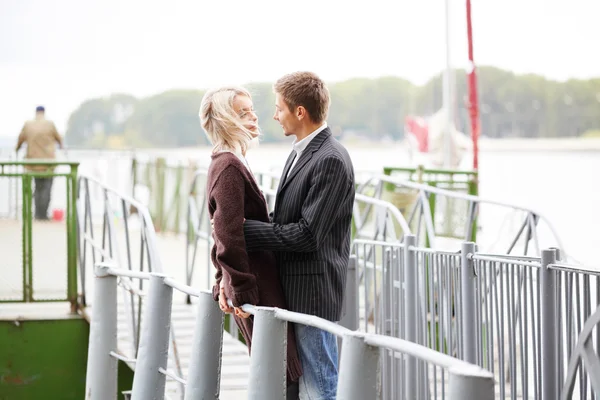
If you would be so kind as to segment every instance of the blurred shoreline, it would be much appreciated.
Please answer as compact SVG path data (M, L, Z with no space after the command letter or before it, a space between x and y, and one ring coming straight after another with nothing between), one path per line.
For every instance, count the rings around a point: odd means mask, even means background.
M503 138L499 139L479 138L479 151L494 152L517 152L521 151L566 152L576 151L587 152L600 152L600 138L556 138L552 139L544 138ZM149 153L182 151L186 152L209 149L213 146L169 147L140 147L106 148L72 147L67 145L67 150L125 151L132 150ZM373 149L390 148L406 148L406 141L374 141L355 138L340 141L349 148ZM290 137L288 141L260 143L259 147L265 149L272 148L276 149L291 148L293 141ZM0 142L0 159L8 153L14 152L14 148L11 144L12 138L2 137L6 141Z

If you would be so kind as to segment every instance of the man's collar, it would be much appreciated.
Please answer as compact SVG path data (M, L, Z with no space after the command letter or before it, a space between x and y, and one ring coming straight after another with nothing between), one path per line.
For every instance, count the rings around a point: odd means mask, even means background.
M311 134L299 141L294 141L293 145L293 149L298 153L302 152L314 138L315 137L321 132L325 129L327 128L327 122L324 122L321 126L311 133Z

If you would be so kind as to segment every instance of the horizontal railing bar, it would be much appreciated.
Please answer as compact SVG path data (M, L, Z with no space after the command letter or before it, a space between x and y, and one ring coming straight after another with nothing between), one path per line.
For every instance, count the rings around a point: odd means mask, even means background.
M518 265L528 267L535 267L537 268L541 267L541 263L532 261L521 261L512 259L508 259L496 256L485 256L477 254L468 254L467 257L472 260L483 261L494 262L511 265Z
M164 283L175 289L179 291L187 294L191 296L198 297L203 293L210 294L212 295L212 293L208 291L204 290L199 290L187 285L180 283L175 280L171 278L165 278Z
M471 364L439 352L419 344L398 338L374 334L365 334L364 339L365 343L372 346L385 349L397 351L406 354L447 369L459 369L467 373L472 376L492 377L491 372L485 370L476 365Z
M275 317L279 319L294 323L298 323L303 325L310 326L326 331L337 336L342 336L352 332L352 331L333 322L311 315L303 314L277 308L275 311Z
M171 378L176 381L185 385L187 384L187 381L184 379L180 377L173 372L169 370L166 370L162 367L158 369L160 373L164 374L166 376Z
M366 261L366 259L364 258L358 258L357 256L357 268L363 267L363 266L367 269L378 271L383 271L383 268L381 264L377 264L370 261Z
M504 254L480 253L475 253L479 258L479 256L488 257L498 257L504 259L515 259L523 261L526 261L541 262L541 258L540 257L530 256L523 256L519 255L509 254L504 255Z
M151 273L147 272L134 271L121 268L114 268L105 264L100 263L96 266L108 266L106 272L114 276L127 277L131 278L148 280L151 276Z
M22 299L22 298L17 300L15 299L10 299L0 300L0 303L25 303L29 302L34 303L47 303L64 301L68 301L68 298L64 297L62 298L58 297L38 299L34 298L27 302ZM66 291L66 289L62 289L59 291ZM33 297L37 294L33 293Z
M25 165L32 166L30 165L39 166L62 166L60 165L69 166L77 166L81 163L78 161L58 161L54 159L39 159L35 160L31 160L11 161L0 161L0 166L6 166Z
M404 180L399 178L380 174L373 177L387 183L394 184L397 186L406 187L427 192L438 194L462 200L478 203L485 203L497 205L515 209L521 211L533 213L541 217L539 213L531 209L524 207L503 202L481 198L482 197L462 193L440 188L437 188L433 186Z
M253 315L257 314L256 313L257 306L252 305L248 304L245 304L240 307L243 311ZM227 303L230 307L234 307L234 306L231 299L227 299ZM269 308L267 307L262 307L265 308Z
M442 169L430 168L424 169L412 167L387 167L384 169L391 173L398 172L404 172L416 175L419 174L424 174L425 176L434 175L447 175L458 178L465 177L475 177L479 175L478 171L469 170L463 169ZM461 180L457 180L457 182L465 182ZM384 174L387 176L394 176L392 175Z
M129 363L136 363L137 361L136 359L128 358L117 353L113 351L112 350L109 354L113 357L124 362Z
M132 197L106 185L106 184L93 177L82 174L80 174L78 179L93 183L108 193L109 192L119 197L121 201L125 201L129 205L134 207L138 210L138 214L144 222L144 226L143 230L146 234L146 239L150 262L151 262L154 270L158 272L162 272L163 268L161 260L157 253L156 237L156 233L152 219L148 208ZM81 185L84 186L87 188L87 185Z
M314 327L326 331L339 337L347 335L358 337L362 337L367 344L377 347L401 352L442 367L449 369L459 369L472 376L492 376L492 374L475 365L470 364L421 345L412 342L397 338L359 332L350 330L335 323L312 315L303 314L277 308L263 307L258 307L250 305L242 305L242 310L249 313L254 314L261 309L269 309L274 310L277 319ZM231 300L228 300L229 305L233 306Z
M564 247L561 242L553 225L544 215L535 210L523 206L482 198L478 196L462 193L450 190L437 188L429 185L408 181L386 175L380 174L373 177L372 179L377 179L382 182L393 184L397 186L411 188L424 192L433 193L449 197L463 200L479 204L490 204L513 209L535 215L546 224L557 242L559 248L564 249Z
M0 171L0 177L12 177L12 178L28 176L31 177L72 177L72 174L68 173L47 173L41 172L37 173L33 172L19 173L5 173L4 171Z
M377 246L383 246L392 248L404 248L404 243L398 242L389 242L381 241L366 239L354 239L352 242L354 246L354 244L370 245Z
M410 246L409 249L410 250L422 253L433 254L438 255L459 256L461 255L460 251L442 251L429 248L418 247L414 246Z
M259 306L255 306L248 304L244 304L240 308L245 312L255 315L258 310L274 310L276 318L282 320L289 322L298 323L303 325L310 326L323 330L338 336L342 336L351 332L350 330L337 324L312 315L303 314L277 308ZM231 299L228 299L228 306L233 307Z
M551 264L547 266L552 269L566 272L585 273L600 276L600 267L594 266L575 265L567 264L558 263L554 264Z
M384 207L396 218L402 229L406 233L410 233L411 231L409 226L404 217L396 207L392 204L386 201L378 199L357 193L355 195L355 201L367 203Z

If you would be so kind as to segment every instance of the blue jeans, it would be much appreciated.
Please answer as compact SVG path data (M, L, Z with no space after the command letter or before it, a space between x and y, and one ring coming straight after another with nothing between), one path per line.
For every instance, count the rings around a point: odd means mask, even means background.
M303 371L303 375L300 377L299 386L299 396L300 400L335 400L336 396L338 376L338 355L337 338L332 334L313 327L296 324L295 328L298 350Z

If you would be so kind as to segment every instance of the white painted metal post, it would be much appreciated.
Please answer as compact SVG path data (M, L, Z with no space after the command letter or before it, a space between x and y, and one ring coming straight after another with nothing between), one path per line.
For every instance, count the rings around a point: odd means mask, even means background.
M164 283L165 275L154 273L151 276L144 318L141 327L140 343L136 365L132 390L132 400L164 400L165 383L166 379L165 375L159 372L159 368L167 369L172 303L172 287Z
M199 297L199 302L197 306L197 317L191 354L189 371L187 377L187 384L185 396L185 400L215 400L219 398L221 369L221 362L224 321L223 314L211 294L202 292Z
M475 253L475 244L471 242L465 242L462 244L461 257L461 293L462 335L463 360L473 364L477 363L477 336L480 332L480 328L476 324L475 302L477 301L475 289L476 285L476 277L473 268L473 262L468 256Z
M248 400L280 400L285 398L286 388L286 378L287 322L276 319L274 310L258 308L254 316L253 339L251 357L248 396Z
M106 266L95 267L94 299L92 305L92 316L90 324L90 331L86 378L86 400L108 400L117 398L117 360L111 356L109 352L117 350L117 277L108 274Z
M351 330L357 330L359 327L359 319L358 312L359 314L358 295L358 278L357 261L356 256L351 256L349 262L344 297L344 301L342 315L342 317L338 324Z
M351 335L345 335L343 339L341 362L337 391L337 400L355 400L376 399L378 386L380 349L369 345L365 343L362 337Z
M558 344L557 335L558 329L556 316L557 308L556 275L556 271L547 267L550 265L556 263L556 250L543 250L541 257L542 264L540 269L541 323L541 355L540 359L543 360L541 368L542 392L542 398L546 399L558 399L560 392L559 388L558 369Z
M462 369L455 369L451 368L449 371L449 394L448 398L452 400L494 400L495 393L494 382L494 378L492 374L475 366L472 368Z
M418 291L417 260L415 250L410 248L416 246L416 239L415 235L404 235L404 242L405 247L404 256L404 292L405 296L403 300L405 306L406 330L406 340L417 344L417 328L418 324L417 311ZM408 399L417 399L418 377L418 363L415 357L406 355L406 391Z

